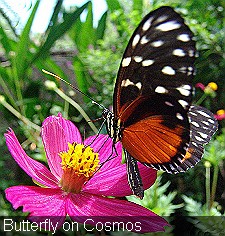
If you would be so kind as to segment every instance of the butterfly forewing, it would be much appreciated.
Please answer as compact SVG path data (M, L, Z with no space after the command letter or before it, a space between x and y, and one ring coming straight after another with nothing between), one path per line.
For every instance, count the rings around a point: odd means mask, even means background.
M193 65L196 51L195 48L195 43L192 39L193 35L189 28L184 24L184 20L171 7L161 7L146 16L134 32L129 42L122 59L114 93L114 112L116 116L120 116L122 111L134 100L140 96L149 96L156 93L159 94L166 94L175 97L186 110L187 110L191 101L192 91L191 81L194 73L194 69Z

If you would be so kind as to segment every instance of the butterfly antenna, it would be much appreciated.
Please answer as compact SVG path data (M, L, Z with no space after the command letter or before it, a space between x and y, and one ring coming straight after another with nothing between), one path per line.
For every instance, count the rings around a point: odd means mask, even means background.
M70 83L63 79L57 75L43 69L42 68L42 72L44 72L44 73L52 76L59 80L63 81L65 83L75 90L87 97L91 100L93 104L96 104L100 107L104 109L106 109L105 107L97 102L92 98L88 95L83 92L79 89Z

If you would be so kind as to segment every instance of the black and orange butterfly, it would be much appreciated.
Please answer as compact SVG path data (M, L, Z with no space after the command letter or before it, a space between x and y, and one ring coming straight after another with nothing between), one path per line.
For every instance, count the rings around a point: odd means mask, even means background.
M191 105L193 93L192 79L195 73L194 63L196 55L195 41L193 39L193 34L189 28L184 22L183 18L170 7L165 6L149 13L142 21L134 32L129 42L122 59L116 82L113 99L113 113L104 108L103 115L107 124L107 130L114 143L121 141L123 146L127 165L129 183L135 195L143 199L144 192L137 164L138 161L150 167L170 173L176 173L183 172L190 168L195 166L201 159L204 151L203 145L208 143L216 130L218 125L212 113L205 108L195 105Z

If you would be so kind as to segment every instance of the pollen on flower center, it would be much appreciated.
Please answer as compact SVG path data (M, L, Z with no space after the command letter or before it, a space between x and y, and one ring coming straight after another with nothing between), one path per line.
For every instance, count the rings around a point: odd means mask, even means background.
M92 176L99 166L99 159L98 154L97 152L96 154L90 146L86 146L86 147L82 144L72 143L68 143L68 151L66 152L60 152L59 155L62 159L61 165L62 165L63 172L62 179L61 178L60 184L62 188L65 192L71 192L76 193L80 192L84 183Z

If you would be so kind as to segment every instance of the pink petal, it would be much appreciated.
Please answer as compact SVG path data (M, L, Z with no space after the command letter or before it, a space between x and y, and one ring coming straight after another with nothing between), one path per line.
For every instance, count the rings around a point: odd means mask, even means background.
M41 184L52 188L57 188L58 181L52 173L41 163L29 157L22 148L12 129L9 129L7 133L5 133L6 143L11 154L20 167L31 177L36 181Z
M129 185L128 180L126 169L126 164L125 164L112 168L111 170L101 171L101 170L90 179L83 189L84 192L101 195L108 196L121 197L128 196L133 194L131 190ZM139 164L139 168L141 175L144 189L147 189L155 182L156 178L156 171L141 164Z
M114 167L115 166L119 166L117 165L121 164L122 158L122 146L120 142L117 143L113 149L113 143L111 137L110 139L108 135L99 134L98 136L92 136L86 139L84 142L85 145L88 145L92 147L94 151L99 153L99 155L100 163L104 163L104 164L101 169L101 171L105 170L106 169L110 169ZM107 160L111 159L111 157L113 161L111 162ZM117 154L115 151L115 147L116 148Z
M111 160L106 162L101 168L88 182L84 187L83 190L85 192L101 195L108 196L113 196L120 197L127 196L133 194L128 183L127 176L126 164L121 164L122 160L122 146L120 142L115 145L116 151L117 149L118 156L116 156L115 150L112 155L113 148L112 145L112 140L106 135L98 135L97 137L95 136L89 138L84 141L85 145L89 145L93 147L94 151L99 152L99 157L102 162L106 161L110 156L115 157ZM139 163L139 167L143 182L144 188L145 189L149 188L155 181L156 177L156 171L143 165Z
M83 188L82 192L87 192L89 193L107 196L114 196L121 197L129 195L133 194L132 193L129 186L127 179L126 166L125 164L121 164L111 169L104 170L100 169L100 171L95 174L87 183ZM108 162L112 162L115 160L112 160Z
M67 211L71 219L77 222L84 223L84 222L92 225L96 225L99 221L106 225L106 222L122 222L129 227L130 231L133 231L139 233L153 232L160 231L164 231L164 227L169 225L165 220L144 207L128 201L102 197L103 196L99 196L84 194L80 194L78 195L71 195L70 199L67 203ZM132 224L133 228L131 230Z
M82 143L82 138L80 133L77 127L70 121L62 117L63 116L59 113L57 118L59 119L59 122L63 129L66 135L67 141L71 143L75 142L78 143Z
M199 88L204 91L205 87L206 86L201 83L198 83L194 86L197 88Z
M61 159L58 154L63 151L67 151L68 149L68 142L72 143L74 142L81 143L82 141L79 131L73 123L65 119L60 114L56 117L57 116L51 116L45 119L42 126L42 137L47 156L49 167L52 173L59 179L62 177Z
M65 203L67 200L67 196L64 196L60 189L56 189L44 188L33 186L14 186L5 190L7 200L12 203L14 210L23 205L23 212L30 212L29 217L30 220L39 223L50 217L52 224L60 228L64 222L66 214L65 207Z

